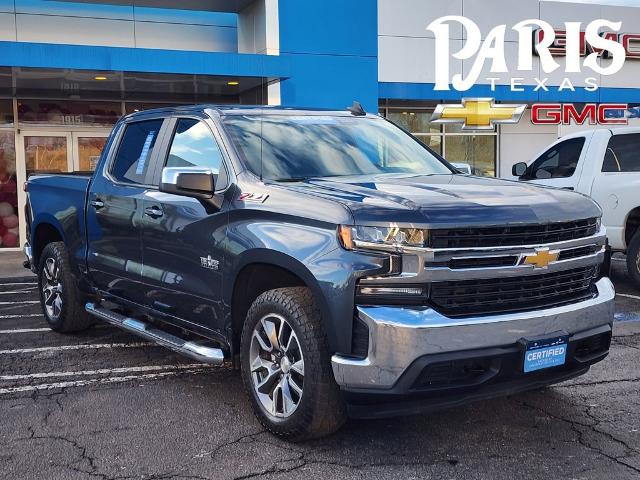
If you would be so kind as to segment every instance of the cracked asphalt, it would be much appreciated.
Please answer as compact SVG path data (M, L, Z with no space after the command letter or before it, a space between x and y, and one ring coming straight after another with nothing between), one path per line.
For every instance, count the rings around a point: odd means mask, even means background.
M421 416L372 421L350 421L333 437L302 444L288 444L266 433L254 418L243 391L239 375L227 367L205 367L109 327L97 326L82 334L61 335L48 331L41 315L33 277L0 280L0 479L187 479L302 478L306 480L335 478L462 479L537 479L542 478L583 479L640 479L640 293L629 284L622 261L616 260L613 277L617 287L616 322L611 354L583 377L549 388Z

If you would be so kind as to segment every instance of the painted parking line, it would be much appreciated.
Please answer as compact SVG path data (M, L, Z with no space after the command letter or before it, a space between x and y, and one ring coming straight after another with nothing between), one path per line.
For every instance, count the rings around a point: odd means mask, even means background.
M34 300L32 301L4 301L0 302L0 305L8 305L27 304L37 304L41 302L38 300Z
M215 368L214 366L205 364L199 364L180 365L154 365L148 366L126 367L80 371L54 372L26 374L10 375L0 375L0 381L26 380L37 379L63 377L86 376L109 375L127 373L157 372L160 371L177 371L182 370Z
M156 345L157 344L146 342L138 342L136 343L120 343L98 344L89 344L69 345L46 347L40 347L4 350L0 350L0 355L7 355L45 352L56 351L84 350L93 349L99 349L104 348L108 349L117 348L136 348Z
M638 300L640 300L640 296L628 294L620 293L616 293L616 296L618 296L626 298L630 298Z
M88 386L89 385L120 383L138 380L150 380L184 374L194 374L201 373L205 370L203 368L195 369L135 375L111 377L99 379L92 379L60 382L54 383L4 388L0 388L0 395L7 394L64 388Z
M0 319L5 319L24 318L28 318L43 317L43 313L39 313L35 314L16 314L4 315L0 315Z
M26 328L10 329L0 330L0 334L13 334L32 333L49 332L53 332L52 328L45 327L43 328ZM99 324L97 325L93 325L90 329L97 330L103 330L115 328L108 324ZM16 318L21 318L25 317L25 315L15 315ZM35 314L30 316L40 317L43 315L41 314ZM0 320L4 317L0 316Z
M45 332L49 332L53 331L49 328L28 328L26 329L18 329L0 330L0 335L9 334L16 334L31 333Z
M37 286L37 282L13 282L11 283L0 283L0 286L17 286L32 285Z
M0 295L19 294L31 294L35 292L31 291L34 289L24 289L22 290L4 291L0 291Z
M640 321L640 317L637 313L629 312L619 312L614 314L614 320L617 322L635 322Z

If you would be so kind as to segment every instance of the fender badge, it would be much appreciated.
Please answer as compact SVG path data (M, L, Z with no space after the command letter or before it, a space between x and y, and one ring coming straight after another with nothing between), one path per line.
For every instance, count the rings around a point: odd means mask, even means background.
M246 193L242 193L239 197L238 200L248 202L253 202L262 203L268 198L268 194L260 193L244 192Z
M218 270L219 268L219 261L214 259L209 255L206 257L200 257L201 263L201 267L212 270Z

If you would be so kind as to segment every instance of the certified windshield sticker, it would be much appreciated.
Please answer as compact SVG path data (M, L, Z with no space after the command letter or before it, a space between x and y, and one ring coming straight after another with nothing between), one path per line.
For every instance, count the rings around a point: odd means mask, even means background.
M151 144L152 143L156 133L155 131L150 131L146 139L141 152L136 170L136 175L142 175L144 172L146 163L150 148Z

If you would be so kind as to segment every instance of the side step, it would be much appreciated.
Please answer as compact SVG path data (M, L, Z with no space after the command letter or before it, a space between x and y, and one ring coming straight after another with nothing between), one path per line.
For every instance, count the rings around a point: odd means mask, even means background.
M117 327L128 331L200 362L211 364L222 364L224 360L224 355L222 349L209 347L199 342L187 341L174 335L156 328L149 324L139 320L127 317L92 303L87 303L85 306L86 311L90 314Z

